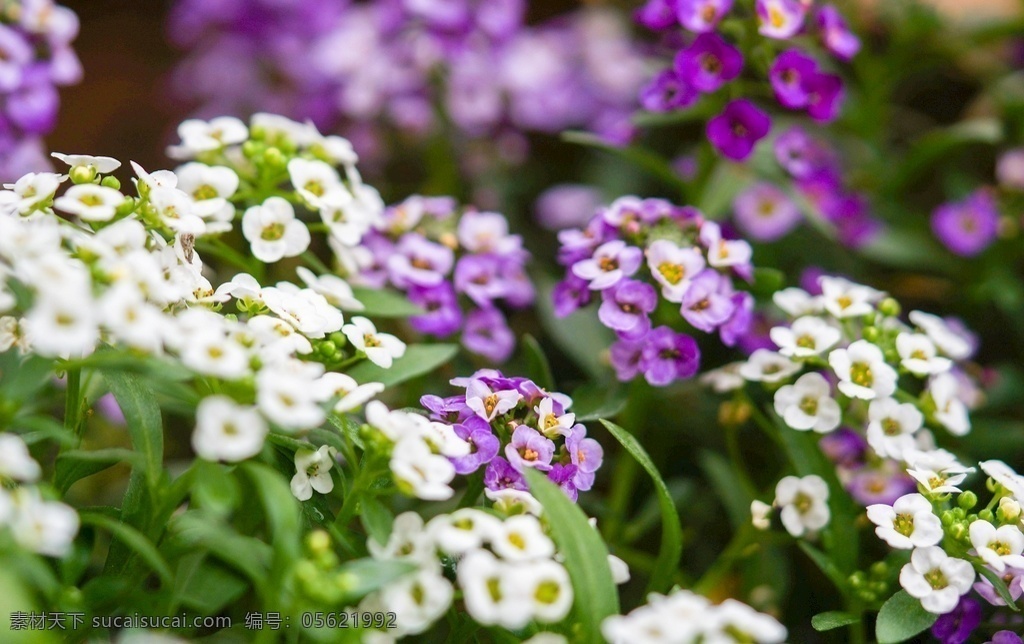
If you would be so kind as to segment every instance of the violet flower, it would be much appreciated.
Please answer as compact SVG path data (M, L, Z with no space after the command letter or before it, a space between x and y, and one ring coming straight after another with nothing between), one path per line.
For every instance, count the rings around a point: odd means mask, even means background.
M525 471L525 468L534 468L541 471L551 470L551 461L554 454L554 443L536 430L525 425L519 425L513 432L510 443L505 446L504 454L513 468L521 472Z
M806 88L808 99L807 110L809 115L816 121L825 123L833 121L839 114L844 96L843 82L839 77L831 74L817 73L808 78Z
M645 340L643 348L643 366L645 379L653 386L666 386L676 380L692 377L696 372L699 365L700 353L695 340L688 335L676 333L668 327L658 327L649 333Z
M473 416L462 423L454 425L454 432L470 445L470 452L465 456L450 459L457 474L468 474L474 472L482 466L488 463L498 454L500 447L500 440L494 435L489 423L477 416Z
M675 68L682 82L702 92L710 93L715 91L739 75L743 66L743 57L739 50L714 33L705 33L698 36L692 45L680 52L675 61Z
M675 68L668 68L656 75L642 90L640 96L641 106L648 111L661 113L684 109L694 104L699 99L700 94L693 86L689 84Z
M593 297L587 281L570 274L566 278L554 287L552 294L555 316L559 318L565 318L580 308L587 305Z
M462 337L462 344L470 351L482 356L495 363L503 363L511 356L515 345L515 336L508 326L504 316L498 309L490 308L472 310L467 316Z
M589 487L585 489L578 486L576 481L579 475L577 466L570 464L555 463L547 474L549 480L559 486L566 495L574 502L578 500L578 492L590 489Z
M451 284L447 282L442 282L432 287L414 286L408 291L407 295L410 302L427 311L425 315L414 316L409 319L411 326L418 332L444 338L456 333L463 326L463 315L458 303L457 296Z
M759 32L766 37L776 39L789 39L798 33L803 26L806 13L805 5L798 0L756 0L756 11L760 25Z
M472 417L474 413L466 403L466 395L455 396L444 398L434 395L425 395L420 398L420 404L431 412L430 417L433 420L450 424L461 422L468 418Z
M981 622L982 618L981 604L975 599L963 596L953 611L940 616L931 629L931 634L943 644L964 644Z
M769 71L769 78L779 103L788 109L802 109L807 107L810 100L809 81L818 74L818 67L815 60L797 49L788 49L777 57Z
M709 121L707 127L707 136L711 143L725 156L735 161L742 161L748 158L752 152L756 143L767 136L771 128L771 118L747 99L741 99L729 103L723 112Z
M633 275L638 269L642 261L642 251L638 248L631 246L620 240L615 240L606 243L597 248L592 258L579 261L572 266L572 271L576 276L589 282L589 288L593 290L602 290L613 286L624 278Z
M614 330L624 339L637 339L647 333L651 327L648 315L657 307L658 295L654 288L647 283L629 279L624 279L612 287L602 292L602 303L598 312L599 319L606 326Z
M734 201L734 217L738 226L747 236L760 241L770 242L782 238L794 229L803 220L798 206L781 190L770 183L758 183L743 191Z
M582 491L588 491L593 485L596 471L600 468L603 461L603 448L597 441L586 436L586 429L583 425L577 424L572 429L565 442L566 448L569 454L571 463L578 469L573 479L577 488Z
M610 361L619 381L628 382L643 372L643 356L644 340L636 341L619 340L611 345L609 352Z
M1017 602L1024 593L1024 569L1016 568L1008 566L1001 576L1006 585L1012 599ZM991 582L986 577L979 577L979 581L974 584L974 590L984 599L990 604L994 606L1006 606L1005 602L995 589Z
M710 333L730 318L735 308L728 279L713 269L706 269L695 277L683 298L680 312L684 319L695 328L705 332Z
M932 229L937 238L953 253L966 257L975 256L987 248L997 237L999 215L994 201L988 191L980 190L964 201L944 204L935 210L931 218Z
M1024 644L1024 640L1018 635L1008 630L1003 630L995 633L990 641L985 644Z
M837 57L845 61L849 61L860 51L861 43L859 39L849 28L845 20L836 7L832 5L824 5L819 8L817 19L823 41L827 49Z
M634 13L634 18L637 23L651 30L658 31L670 28L679 23L677 15L679 0L648 0L645 4Z
M495 456L488 464L484 474L484 484L487 489L493 491L505 489L513 489L523 491L527 491L528 487L522 474L518 471L505 459L500 456Z
M721 20L732 8L733 0L677 0L678 4L677 12L679 23L688 30L697 33L702 33L714 31Z

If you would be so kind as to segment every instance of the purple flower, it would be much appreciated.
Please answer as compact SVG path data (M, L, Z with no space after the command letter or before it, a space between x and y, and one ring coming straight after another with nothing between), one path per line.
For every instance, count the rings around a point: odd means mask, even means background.
M506 361L510 357L515 345L515 337L501 312L493 308L485 308L472 311L467 315L462 337L462 343L469 351L483 356L493 362L500 363Z
M602 302L598 312L599 319L606 326L616 331L623 339L637 339L650 330L650 322L648 315L656 308L658 300L657 292L651 285L644 282L628 279L624 279L612 287L602 292Z
M777 240L791 232L800 222L802 218L799 208L782 190L769 183L759 183L752 186L739 195L734 202L734 218L740 229L748 236L754 239L768 242Z
M498 454L500 447L500 441L494 434L488 422L477 416L473 416L467 419L462 423L454 425L453 431L470 445L470 453L465 456L451 459L457 474L468 474L474 472L483 465L488 463Z
M1024 644L1024 640L1018 635L1008 630L1002 630L994 634L992 638L987 644Z
M780 165L793 177L797 179L807 179L832 163L828 152L800 127L794 126L781 133L775 140L774 147L775 156Z
M997 237L999 215L991 195L986 190L980 190L964 201L944 204L933 212L931 223L933 232L940 241L954 253L963 256L974 256L986 249Z
M712 144L726 157L736 161L742 161L749 157L756 143L768 135L771 128L771 118L745 98L728 103L723 113L709 120L707 127L707 135Z
M489 463L484 474L484 484L486 488L493 491L505 489L513 489L523 491L527 491L528 487L522 474L518 471L505 459L500 456L495 456Z
M699 92L680 75L675 68L669 68L656 75L642 90L640 96L641 106L648 111L663 113L685 108L695 103L700 96Z
M1011 598L1016 602L1024 593L1024 569L1008 567L1001 576L1009 591ZM1005 602L999 595L990 581L984 577L980 577L978 582L974 583L974 590L984 599L990 604L996 606L1006 606Z
M439 337L446 337L456 332L462 326L463 318L462 312L459 306L456 294L451 284L446 281L432 287L413 286L407 293L408 299L414 304L427 311L426 315L414 316L409 319L411 326L418 332Z
M420 404L431 412L430 419L450 424L460 422L472 416L474 412L466 405L466 395L461 395L444 398L434 395L423 395L420 400Z
M578 469L574 478L575 486L582 491L586 491L592 488L596 472L600 467L603 461L603 448L597 441L586 436L586 428L582 425L578 424L573 427L565 442L572 464Z
M525 471L525 468L531 467L541 471L551 470L551 462L554 452L554 443L536 430L525 425L519 425L513 432L510 443L505 447L504 453L512 467L521 472Z
M637 23L651 30L659 31L670 28L677 23L677 8L678 0L649 0L635 12L634 17Z
M535 219L545 228L551 230L561 230L572 227L585 225L601 202L601 194L599 190L593 187L581 184L559 184L544 191L538 198L535 204Z
M547 475L549 480L559 486L568 497L575 502L578 500L578 490L586 491L589 487L585 489L577 486L576 481L578 477L578 469L575 465L558 463L552 466Z
M678 0L678 19L680 24L690 31L697 33L703 33L713 31L721 20L732 8L733 0Z
M455 266L454 283L457 292L464 293L479 306L485 308L492 306L492 302L504 296L507 290L501 276L502 268L501 261L495 255L467 255L459 259Z
M735 308L728 279L713 269L706 269L695 278L684 295L680 311L684 319L695 328L708 333L714 332L715 328L724 323L731 317Z
M692 45L680 53L675 59L675 67L682 82L702 92L714 92L740 74L743 64L743 57L739 50L714 33L705 33L698 36Z
M878 469L866 467L855 473L847 485L847 489L856 502L865 506L878 503L892 505L899 497L912 492L916 489L916 482L902 471L893 461L887 461Z
M719 327L719 334L723 344L730 347L734 346L749 333L754 320L754 299L749 293L743 292L734 293L731 297L734 308L732 314L727 321Z
M450 248L430 241L418 233L407 233L401 237L392 254L387 258L387 267L391 282L400 289L415 285L431 287L440 284L451 270L455 255Z
M835 6L825 5L819 9L817 19L823 41L827 49L839 58L845 61L849 61L859 52L861 45L859 38L849 29L847 23Z
M627 382L633 379L638 374L643 371L643 354L644 340L636 341L619 340L612 344L609 350L610 361L618 379L623 382Z
M123 412L119 404L111 393L107 393L96 400L95 407L105 418L113 424L122 426L126 425L126 420Z
M862 195L856 194L835 195L823 205L823 215L836 226L838 237L843 244L852 248L858 248L870 242L879 231L881 227L881 223L870 215L867 202Z
M789 39L798 33L803 25L806 14L806 7L798 0L756 0L756 10L760 25L759 32L766 37L777 39Z
M867 449L867 444L863 436L847 427L840 427L839 429L821 437L819 441L819 446L827 458L838 465L849 468L859 465L862 461Z
M592 258L582 260L572 265L572 272L576 276L589 282L589 288L593 290L601 290L611 287L624 278L633 275L639 268L643 258L643 252L638 248L627 245L625 241L615 240L606 243L597 248Z
M808 85L809 80L818 74L818 67L815 60L796 49L788 49L777 57L770 70L769 77L777 98L784 107L792 109L802 109L807 107L810 99Z
M653 386L666 386L677 380L691 377L698 371L700 355L696 341L688 335L676 333L668 327L659 327L650 332L643 343L643 364L645 380Z
M570 274L553 288L552 295L555 316L559 318L566 317L590 302L592 298L592 292L587 281Z
M980 603L974 599L964 596L960 600L955 609L949 613L940 616L931 629L931 634L943 644L965 644L982 620L982 612Z
M813 75L807 80L806 89L808 96L808 102L807 109L810 116L817 121L826 123L832 121L838 116L844 96L843 82L839 77L831 74L818 73Z

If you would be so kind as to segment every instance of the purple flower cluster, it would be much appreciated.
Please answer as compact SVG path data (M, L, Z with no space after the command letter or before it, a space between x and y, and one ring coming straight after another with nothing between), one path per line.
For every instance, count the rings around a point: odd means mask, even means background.
M747 292L735 290L732 277L752 278L751 249L745 241L725 239L719 226L691 207L680 207L663 200L623 197L598 212L585 228L561 231L559 262L568 269L565 279L552 291L556 315L563 317L599 298L598 319L617 334L617 341L610 347L610 359L619 379L626 382L641 374L651 385L664 386L693 376L698 371L700 356L696 340L673 327L719 334L723 342L732 347L749 331L753 318L753 299ZM665 325L656 327L655 319L666 320Z
M999 213L995 200L990 190L982 188L962 201L943 204L933 212L931 220L932 229L935 235L949 250L958 255L968 257L977 255L990 246L998 235Z
M410 300L427 312L410 319L411 325L420 333L443 338L462 331L461 343L470 351L498 363L506 361L514 349L515 339L498 304L515 309L531 306L536 292L524 269L530 255L522 246L521 236L509 234L508 223L503 215L469 209L460 210L452 198L414 196L385 210L382 222L363 237L362 244L370 253L359 274L353 276L353 283L379 288L389 284L405 292Z
M172 38L192 53L177 71L177 93L201 104L202 113L244 113L267 110L331 127L344 120L350 127L345 131L363 155L372 157L381 132L373 128L383 119L402 132L422 136L438 128L437 105L464 136L502 141L504 151L522 149L524 131L558 132L570 128L586 128L616 142L632 136L629 120L640 87L647 77L644 60L624 25L613 13L593 10L563 15L539 25L525 24L526 0L373 0L362 3L325 0L178 0L171 22Z
M824 454L836 465L837 475L854 500L865 507L875 503L893 504L896 499L917 489L915 481L893 460L872 458L865 438L859 433L847 427L841 427L835 431L821 437L819 444Z
M82 75L81 65L71 45L79 30L78 17L74 12L49 0L23 0L0 3L0 125L0 179L11 182L28 172L50 168L41 138L52 130L56 123L60 100L56 87L78 83Z
M793 126L777 136L774 142L774 153L777 161L793 181L794 186L817 210L825 220L834 226L840 241L849 247L858 247L870 242L880 230L880 222L872 216L866 199L860 194L848 191L844 185L843 170L836 156L825 143L812 137L800 126Z
M575 415L568 411L573 401L564 394L547 392L530 380L522 377L509 378L494 370L480 370L468 378L454 379L452 384L465 389L465 393L447 398L429 395L421 397L421 403L430 413L430 419L453 426L455 433L470 444L470 454L451 460L458 474L470 474L484 468L483 478L486 489L492 491L511 489L524 491L528 489L523 473L529 468L544 472L575 502L579 492L590 490L603 460L603 449L597 441L588 437L585 426L576 422Z
M733 0L649 0L636 14L637 22L653 30L666 33L665 40L671 50L676 51L673 64L653 78L641 91L641 105L649 111L668 112L689 107L703 95L717 92L741 76L744 66L743 52L716 32L719 23L733 11ZM848 62L859 50L861 44L832 5L818 7L811 21L811 3L798 0L757 0L752 15L742 16L738 10L736 19L756 22L759 33L767 39L764 45L776 57L769 71L769 80L779 104L788 109L805 111L818 122L830 122L838 116L844 96L843 83L839 76L825 72L817 60L797 47L781 44L809 30L808 23L815 25L822 44L835 58ZM725 157L737 161L748 159L757 142L767 136L772 128L770 116L746 98L729 102L721 113L708 123L707 134L710 141ZM688 32L681 37L676 31L680 25Z

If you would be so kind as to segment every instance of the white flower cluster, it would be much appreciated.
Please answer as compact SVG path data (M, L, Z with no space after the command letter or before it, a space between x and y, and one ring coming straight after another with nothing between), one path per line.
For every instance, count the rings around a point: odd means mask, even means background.
M21 437L10 433L0 433L0 478L6 485L0 488L0 528L7 528L19 546L36 553L53 557L62 557L68 554L79 527L79 518L74 509L60 502L43 499L39 491L33 484L39 480L41 473L40 465L31 457L27 446Z
M518 630L531 622L556 623L566 617L573 604L573 591L567 571L556 559L555 543L546 535L540 519L527 513L504 518L477 509L465 508L432 518L425 524L418 514L407 512L396 517L388 542L382 545L371 539L366 546L376 559L407 561L417 564L418 570L364 599L359 611L391 611L397 615L397 628L388 630L388 636L397 637L422 633L448 610L455 592L453 584L444 574L444 560L454 562L455 582L462 591L467 613L480 624Z
M424 416L399 410L390 410L382 403L374 401L366 405L366 419L369 426L376 430L391 444L389 466L396 483L403 492L425 500L446 500L455 493L450 484L457 473L450 459L468 455L471 448L470 444L458 436L450 425L430 420Z
M948 495L930 492L928 497L917 493L902 496L892 504L876 504L868 507L867 516L876 526L875 533L894 549L912 550L910 562L901 569L900 582L907 593L920 600L923 607L932 613L945 614L955 609L962 596L975 589L991 603L1002 606L1005 602L997 595L988 579L975 584L975 565L986 567L996 576L1016 586L1017 580L1024 572L1024 526L1022 522L1021 503L1024 498L1024 479L1001 461L984 461L980 466L994 483L995 495L989 507L976 514L967 514L965 510L978 500L970 493L960 497L959 507L949 508ZM1015 599L1020 591L1010 591ZM964 504L964 497L973 496Z
M707 599L686 590L678 589L668 595L652 594L648 596L648 603L631 611L628 615L608 617L602 624L602 635L613 644L712 644L726 644L736 642L749 642L753 644L776 644L786 641L787 631L777 620L733 599L728 599L716 606Z
M259 113L252 117L248 126L235 117L220 117L207 122L193 119L183 122L177 130L182 142L167 151L173 158L190 161L177 171L179 187L184 190L207 221L206 232L221 232L229 228L233 212L229 212L226 220L215 215L224 211L215 207L233 195L240 182L263 200L245 210L240 227L255 257L268 263L302 254L309 246L311 237L308 226L297 218L293 203L317 213L330 235L330 243L338 249L351 249L358 246L364 234L381 221L384 205L377 190L363 183L356 166L357 157L349 141L337 136L324 136L310 123L299 123L278 115ZM267 191L287 182L295 191L285 195L262 196ZM294 153L290 160L284 153Z

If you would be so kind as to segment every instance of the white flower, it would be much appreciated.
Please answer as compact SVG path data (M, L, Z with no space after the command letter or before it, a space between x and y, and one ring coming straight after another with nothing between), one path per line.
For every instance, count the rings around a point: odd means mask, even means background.
M160 170L149 173L133 160L130 163L137 176L144 186L150 190L157 188L176 188L178 179L172 171L166 170Z
M333 491L334 485L330 472L334 464L334 457L333 448L324 445L315 450L301 448L296 451L294 458L296 473L291 480L290 485L292 493L297 500L304 501L311 499L313 490L324 495Z
M552 557L555 552L555 545L544 532L538 519L530 514L509 517L502 524L500 528L492 537L492 546L496 554L506 560L515 561L525 561Z
M175 159L190 159L203 152L218 150L226 146L244 142L249 136L248 129L243 122L234 117L224 116L212 119L208 123L198 119L189 119L182 122L177 129L178 134L182 141L180 145L170 147L167 151L168 156Z
M770 515L772 511L772 506L763 502L758 500L751 501L750 509L751 513L751 522L754 527L759 530L768 530L770 527Z
M522 578L515 572L522 569L522 564L509 564L503 563L486 550L478 550L467 555L458 565L457 575L460 586L463 590L466 609L472 618L483 625L497 625L514 630L524 627L532 618L533 606L526 595L527 591Z
M309 354L312 350L312 346L309 340L301 334L288 322L268 315L257 315L249 318L246 324L256 339L260 358L264 362L275 362L280 359L299 354ZM325 394L324 401L331 396Z
M96 306L87 293L70 290L63 291L62 296L55 294L37 298L31 310L24 320L28 341L36 352L46 357L64 357L91 353L99 339L99 333L96 317Z
M287 168L292 185L303 199L315 208L321 207L328 195L339 191L343 193L342 201L350 201L351 197L341 181L340 177L335 169L323 161L295 158L289 161Z
M493 501L495 510L509 516L523 513L527 513L539 517L543 511L541 504L529 492L510 488L497 490L485 489L484 493L488 500Z
M879 456L903 460L906 451L915 449L916 445L913 435L922 427L924 419L919 409L911 403L900 403L890 397L871 401L868 411L868 425L866 435L868 443Z
M971 343L961 335L951 329L944 319L937 316L919 311L912 311L909 315L909 320L923 330L941 352L955 360L963 360L969 357L972 352Z
M276 286L262 289L263 302L269 309L309 338L322 338L327 334L340 330L344 323L344 317L338 309L330 305L324 297L309 289L300 289L293 284L281 282Z
M426 528L427 532L441 551L453 555L462 555L481 548L491 540L493 536L501 533L503 529L501 521L490 514L474 508L461 508L449 514L438 515L428 522Z
M760 613L747 605L733 599L727 599L712 610L711 623L707 627L701 642L708 644L730 644L734 642L754 642L760 644L780 644L786 641L787 629L774 618L768 615Z
M924 487L929 494L937 494L958 493L961 491L958 486L974 468L966 467L959 463L954 455L945 450L937 449L927 451L909 450L903 454L908 467L907 472Z
M1020 475L1005 463L998 460L989 460L980 462L980 467L985 474L1007 490L1019 503L1024 499L1024 476Z
M877 397L889 397L896 391L897 372L885 362L884 356L880 348L865 340L858 340L845 349L835 349L829 355L829 363L840 380L838 386L841 392L852 398L871 400Z
M308 269L300 266L296 268L296 272L300 279L311 289L322 296L332 305L346 311L361 311L366 307L356 298L350 285L344 280L334 275L324 275L318 276Z
M340 242L344 247L350 247L358 245L366 233L372 228L376 218L373 211L357 200L346 190L342 188L329 193L319 200L317 206L322 222L329 227L331 235L330 239Z
M712 622L712 614L716 608L705 598L685 590L677 589L667 596L652 593L648 595L648 603L633 610L627 616L616 615L606 618L601 625L602 635L612 644L623 644L671 642L690 644L697 641Z
M267 113L256 113L250 118L250 123L253 130L261 130L264 138L272 140L279 138L284 138L301 147L305 147L323 138L311 123L301 123L280 115Z
M707 246L707 261L712 267L720 268L744 265L750 262L752 255L752 247L744 240L729 240L722 238L719 224L707 220L701 228L700 241Z
M394 445L389 465L393 476L400 489L411 495L424 500L444 500L450 498L455 493L449 484L455 477L454 467L447 457L434 453L424 441L417 437L411 437L399 441Z
M192 436L192 447L201 458L212 461L238 462L254 456L261 451L268 432L267 424L253 407L239 405L226 396L216 395L205 398L200 402L196 414L197 424Z
M517 251L521 248L521 237L509 234L507 219L501 214L490 212L468 212L459 221L457 229L457 238L462 247L472 253L493 253L504 255Z
M773 301L777 307L793 318L818 314L824 310L824 304L821 296L812 296L801 288L791 287L773 293Z
M956 377L950 373L943 373L932 378L928 386L928 392L936 407L934 415L936 420L940 423L951 433L958 436L963 436L971 430L971 424L966 405L960 400L958 383Z
M5 478L24 483L32 483L39 479L41 472L40 466L31 456L27 446L22 438L16 434L2 433L0 437L0 476Z
M315 383L316 379L322 374L322 367L313 363L302 362L297 360L286 360L275 364L272 368L264 368L256 376L257 394L257 405L262 413L270 420L286 428L296 430L305 430L318 427L324 422L326 414L319 404Z
M613 580L616 585L621 585L630 581L631 577L629 568L625 561L615 555L609 554L607 560L612 574Z
M791 535L799 537L808 532L814 532L825 527L830 519L830 512L827 502L829 495L828 486L822 478L816 475L811 475L801 478L790 476L785 477L777 483L775 504L781 508L780 517L784 526Z
M575 413L564 413L557 417L553 411L554 399L545 396L541 401L534 409L537 415L537 427L544 434L550 438L556 435L568 436L575 423Z
M745 363L739 362L733 362L718 368L710 370L701 375L699 379L700 383L707 386L710 386L715 393L726 393L740 388L744 386L745 382L744 378L739 374L739 369Z
M514 583L522 584L534 619L544 623L560 622L570 611L573 601L573 591L568 573L562 565L552 560L539 560L515 567Z
M79 518L74 509L60 502L41 500L34 488L21 488L15 496L16 513L11 526L11 532L19 545L34 552L51 557L64 557L69 553L79 527Z
M757 349L749 356L748 360L739 367L739 374L747 380L756 382L775 383L784 380L797 372L802 368L801 364L793 361L778 353L765 349Z
M79 155L69 155L56 152L52 152L50 156L63 162L73 169L78 167L93 168L97 174L109 174L118 168L122 165L120 161L111 157L101 156Z
M60 197L54 201L54 207L69 214L75 215L86 221L108 221L114 217L117 209L124 201L124 196L117 190L104 186L92 184L81 184L72 186Z
M149 353L160 353L162 349L167 327L169 323L161 310L156 306L145 301L142 293L131 285L123 283L114 285L101 297L99 309L101 323L119 342L136 349Z
M1004 572L1007 566L1015 568L1024 568L1024 558L1021 554L1024 549L1024 535L1016 525L1004 525L998 528L986 520L976 520L969 525L969 532L970 540L978 555L994 570L1000 573Z
M27 352L29 348L29 344L27 336L20 321L16 318L11 316L0 317L0 353L6 352L13 346L17 346L22 354Z
M373 323L365 317L355 316L341 329L355 349L364 353L369 360L380 367L387 369L391 367L394 359L403 357L407 346L395 336L385 333L379 333Z
M60 185L68 177L48 172L29 173L21 177L13 184L4 184L4 188L14 191L19 198L16 207L18 213L25 215L42 206L42 204L51 199Z
M942 548L935 546L915 548L911 556L911 561L902 568L900 575L900 583L907 593L920 600L923 608L932 613L941 615L951 612L958 604L961 596L970 591L975 577L974 568L969 562L948 556Z
M412 574L405 576L381 590L379 594L380 612L394 612L398 631L403 635L416 635L426 630L447 611L451 604L454 594L452 584L440 573L427 569L422 569Z
M815 356L820 354L836 345L842 337L840 331L820 318L811 316L805 316L795 320L790 327L781 326L772 328L769 333L771 339L779 348L779 353L785 356L798 358Z
M913 493L901 497L891 506L884 504L875 504L867 507L867 517L876 525L875 532L878 537L894 548L907 550L919 547L933 546L940 543L944 535L941 521L933 512L931 503L921 494Z
M181 350L181 360L185 365L202 374L232 380L242 378L250 373L250 358L246 349L236 341L225 336L223 328L215 327L202 330L188 337L185 345Z
M240 177L231 168L220 166L210 166L196 162L189 162L176 169L177 188L193 198L196 213L208 222L208 232L230 230L230 223L235 214L235 209L227 200L237 192ZM219 222L219 226L211 227L209 221Z
M395 517L388 540L385 544L381 544L373 539L369 539L366 544L369 552L373 558L381 560L399 560L417 562L421 567L438 566L433 533L424 529L423 519L415 512L408 511L402 513Z
M837 402L831 398L831 389L829 384L821 374L814 372L801 376L794 384L781 387L776 393L774 399L775 412L792 428L801 431L812 430L819 433L827 433L837 428L841 420L841 410Z
M164 224L176 232L197 235L203 235L206 231L206 223L193 210L194 202L188 195L174 187L156 186L149 191L149 201Z
M660 285L663 297L670 302L681 303L686 292L692 283L692 279L704 269L706 265L704 255L696 248L681 248L670 240L656 240L650 244L646 251L646 259L652 275Z
M924 376L946 372L951 368L952 362L947 358L939 357L934 343L927 335L912 333L900 333L896 339L896 347L901 359L902 366L915 375Z
M864 316L874 311L873 303L882 297L883 293L872 288L854 283L842 278L823 276L819 281L822 291L822 297L825 309L833 316L840 319Z
M304 223L296 219L294 210L290 203L281 197L269 197L262 204L248 208L243 216L242 225L243 234L250 243L253 254L257 259L267 263L276 262L285 257L295 257L305 252L311 241L309 230Z
M352 377L345 374L330 372L325 374L317 381L316 386L321 390L316 397L321 400L338 399L334 406L334 411L341 413L356 409L370 400L385 389L384 384L377 382L367 383L360 386Z
M474 379L469 382L466 393L466 400L467 406L483 419L491 422L498 416L504 414L514 408L523 397L518 391L512 390L492 391L488 385L479 379Z

